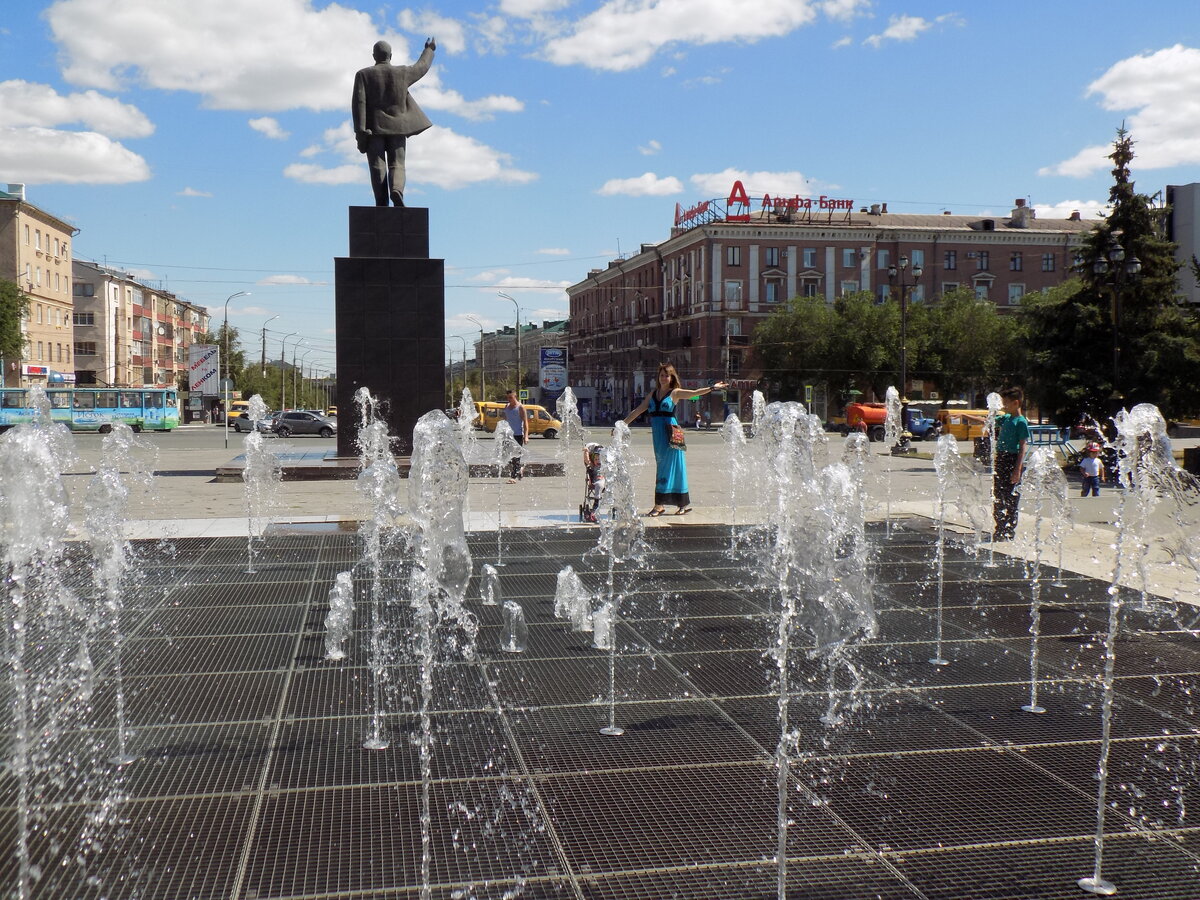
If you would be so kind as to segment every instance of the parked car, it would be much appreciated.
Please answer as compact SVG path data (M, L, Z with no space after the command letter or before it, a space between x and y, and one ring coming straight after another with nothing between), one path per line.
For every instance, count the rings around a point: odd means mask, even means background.
M274 423L279 413L268 412L265 418L257 421L257 430L261 433L273 433L274 429ZM240 415L232 420L232 425L235 431L239 433L249 433L251 429L251 421L247 415Z
M522 404L528 413L530 435L541 435L547 439L554 439L562 428L562 423L541 406L533 404ZM493 433L502 416L506 403L476 401L475 405L477 413L472 426Z
M338 410L337 406L331 405L324 410L324 415L331 418L336 418L338 414Z
M337 423L334 419L302 410L292 410L280 413L274 421L274 431L281 437L288 437L294 435L314 434L326 438L331 437L337 433Z

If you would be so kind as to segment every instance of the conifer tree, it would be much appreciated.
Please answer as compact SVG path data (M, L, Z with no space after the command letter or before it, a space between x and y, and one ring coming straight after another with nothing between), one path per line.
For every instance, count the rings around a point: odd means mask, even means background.
M1142 402L1156 403L1167 416L1190 412L1196 405L1195 373L1200 365L1200 318L1180 302L1174 244L1165 238L1165 209L1156 206L1149 196L1137 192L1130 173L1134 141L1122 127L1113 143L1113 184L1109 196L1111 211L1105 221L1083 240L1073 279L1046 294L1030 296L1022 306L1021 316L1028 348L1027 389L1042 410L1063 425L1078 419L1082 413L1102 419L1120 407Z

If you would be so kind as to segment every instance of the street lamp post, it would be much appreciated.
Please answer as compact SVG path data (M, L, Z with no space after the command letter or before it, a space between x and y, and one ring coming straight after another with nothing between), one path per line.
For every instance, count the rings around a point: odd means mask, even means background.
M499 297L509 300L513 303L516 315L516 368L517 372L516 387L519 399L523 379L522 374L521 345L520 308L515 298L503 292L497 292Z
M262 378L266 377L265 365L266 345L266 325L273 321L281 316L275 315L267 320L262 327L261 334L261 351L260 366Z
M303 369L308 355L316 351L316 348L309 348L305 353L300 356L300 386L303 387L304 383ZM300 394L297 389L296 376L296 370L293 366L293 396L299 404L300 398Z
M1108 283L1112 293L1112 396L1114 412L1120 408L1123 398L1120 377L1120 347L1121 303L1123 290L1129 281L1137 279L1143 266L1137 256L1126 257L1126 251L1120 240L1123 231L1116 228L1110 235L1105 255L1097 257L1093 265L1093 271L1099 281Z
M486 370L484 356L484 330L481 322L475 317L467 314L465 318L473 322L479 327L480 335L479 363L480 371L480 395L479 399L481 402L486 401Z
M224 356L224 364L225 374L223 387L224 405L225 448L228 448L229 389L230 373L229 361L230 345L228 318L229 304L231 300L240 296L248 296L251 292L239 291L229 296L224 303L224 321L223 328L225 341Z
M298 347L301 345L306 343L306 339L302 338L294 344L293 349L292 366L291 364L292 374L293 398L293 402L295 405L296 397L296 362Z
M888 282L900 291L901 330L900 335L900 378L899 391L902 398L907 397L907 346L906 342L908 301L911 291L918 283L923 273L922 265L914 264L911 270L911 281L908 277L909 271L909 258L902 254L897 263L888 267Z
M285 367L286 359L286 341L290 338L300 333L298 332L293 332L284 336L281 341L280 378L281 382L280 411L286 408L286 371Z

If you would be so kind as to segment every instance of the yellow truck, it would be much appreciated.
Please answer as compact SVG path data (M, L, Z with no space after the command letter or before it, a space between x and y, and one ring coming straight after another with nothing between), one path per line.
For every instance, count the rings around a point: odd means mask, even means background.
M542 406L522 403L528 415L530 435L540 435L548 439L555 439L562 428L562 423ZM477 415L473 423L475 427L492 433L503 416L504 403L477 401L475 404Z

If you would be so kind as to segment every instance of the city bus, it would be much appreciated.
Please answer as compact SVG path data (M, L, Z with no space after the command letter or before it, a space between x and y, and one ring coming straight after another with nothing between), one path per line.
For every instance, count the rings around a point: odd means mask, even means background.
M146 430L169 431L179 426L178 390L172 389L78 388L45 389L44 394L49 403L53 421L67 425L71 431L109 433L114 423L124 423L136 432ZM0 389L0 431L36 419L36 410L30 407L33 392L42 393L42 389Z

